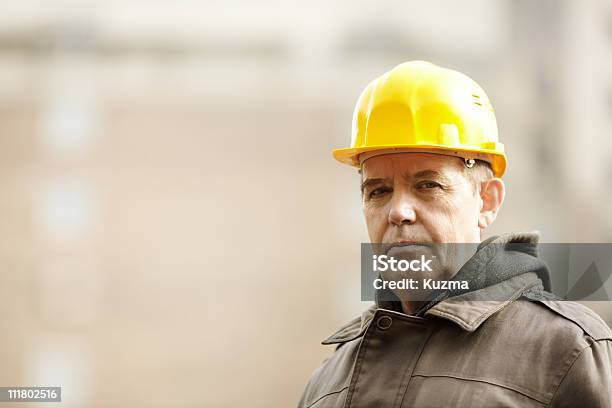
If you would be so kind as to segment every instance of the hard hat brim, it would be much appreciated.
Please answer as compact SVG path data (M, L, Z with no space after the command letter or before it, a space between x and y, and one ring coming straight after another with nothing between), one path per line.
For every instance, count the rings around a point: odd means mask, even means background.
M362 153L376 152L380 150L380 154L409 153L429 153L446 155L464 158L471 158L489 162L495 176L501 178L505 172L507 162L507 158L505 154L495 150L467 148L461 148L430 144L424 145L418 145L388 145L372 146L357 148L345 148L333 150L333 157L340 162L346 164L359 168L362 166L359 157Z

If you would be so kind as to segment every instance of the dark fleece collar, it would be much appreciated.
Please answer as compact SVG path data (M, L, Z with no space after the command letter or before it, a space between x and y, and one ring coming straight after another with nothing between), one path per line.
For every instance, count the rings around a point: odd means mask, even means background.
M547 265L537 256L537 246L540 236L538 232L523 232L521 233L512 233L491 237L479 244L475 253L464 265L454 277L453 280L465 280L470 282L469 291L473 291L485 288L525 273L534 272L542 282L543 287L545 291L551 291L551 279ZM424 302L415 315L422 315L429 309L442 300L468 292L469 290L441 290L433 294L430 300ZM380 300L377 291L376 303L379 308L402 311L401 303L398 301Z

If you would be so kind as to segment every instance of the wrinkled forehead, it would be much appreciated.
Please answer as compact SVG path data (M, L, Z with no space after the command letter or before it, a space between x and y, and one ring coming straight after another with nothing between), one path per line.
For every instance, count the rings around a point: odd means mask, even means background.
M390 178L396 175L408 175L418 173L424 171L434 171L446 174L450 176L454 174L463 175L464 169L464 161L460 158L442 154L405 152L403 153L393 153L375 156L368 158L362 162L361 171L363 177L381 177Z

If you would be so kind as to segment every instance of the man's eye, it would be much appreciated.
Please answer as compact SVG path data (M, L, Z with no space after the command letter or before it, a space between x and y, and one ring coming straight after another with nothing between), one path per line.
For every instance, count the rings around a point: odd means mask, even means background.
M369 198L376 198L381 196L390 191L390 189L386 187L379 187L381 188L377 188L371 191L369 195Z
M418 187L421 189L431 189L440 188L442 187L439 183L431 181L428 181L420 183Z

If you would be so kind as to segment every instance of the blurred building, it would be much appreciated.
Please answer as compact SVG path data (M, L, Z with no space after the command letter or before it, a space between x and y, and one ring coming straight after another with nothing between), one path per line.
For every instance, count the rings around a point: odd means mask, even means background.
M612 148L609 136L612 107L612 6L607 0L393 1L387 3L360 1L291 3L278 1L84 2L27 0L3 5L0 21L0 218L4 233L0 241L0 306L5 345L1 350L0 385L63 385L65 407L147 406L152 407L283 407L295 405L310 373L331 352L317 343L368 305L359 301L359 243L367 240L355 172L332 161L330 149L348 144L352 110L359 92L374 77L405 60L424 59L468 73L486 89L496 109L501 137L509 152L508 199L490 235L513 230L541 230L545 242L610 242L612 238ZM610 324L612 309L608 303L591 304Z

